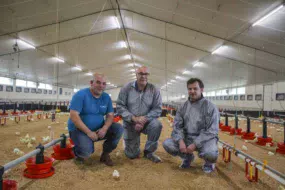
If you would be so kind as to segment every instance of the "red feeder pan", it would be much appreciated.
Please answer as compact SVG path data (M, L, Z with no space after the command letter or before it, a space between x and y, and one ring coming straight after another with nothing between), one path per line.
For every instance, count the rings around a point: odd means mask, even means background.
M24 171L24 176L28 178L36 179L45 178L52 176L54 173L54 168L52 167L53 161L54 163L54 158L44 157L44 163L40 164L36 164L36 157L33 157L26 160L26 164L27 168Z
M269 143L271 147L272 146L275 144L272 142L272 138L270 137L264 138L261 136L257 138L259 140L255 143L261 146L266 146L267 143Z
M276 152L277 152L281 154L285 154L285 143L281 142L280 141L277 145L278 149L277 147Z
M18 186L16 181L15 180L11 180L5 179L7 180L3 180L3 190L17 190L18 189L17 186Z
M242 129L241 128L235 129L236 128L231 128L230 131L230 135L242 135Z
M119 117L115 117L113 120L113 122L117 123L118 122L119 122L121 118L118 116Z
M246 133L245 131L242 135L242 139L248 140L252 140L256 138L255 135L256 134L252 132Z
M220 127L221 131L228 132L230 132L231 128L230 126L224 126L226 125Z
M74 146L74 143L70 137L69 140L70 144Z
M69 144L66 145L66 148L62 148L61 149L60 144L56 144L58 145L53 146L54 153L52 155L53 158L57 160L68 160L74 158L75 156L72 149L73 147L73 145Z

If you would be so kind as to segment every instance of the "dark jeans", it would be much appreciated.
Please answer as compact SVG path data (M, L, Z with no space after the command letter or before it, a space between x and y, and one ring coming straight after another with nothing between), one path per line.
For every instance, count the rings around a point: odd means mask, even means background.
M90 156L94 151L94 141L88 137L85 133L77 129L69 132L71 138L75 145L73 149L74 153L77 157L86 158L90 157ZM109 153L113 151L117 146L124 131L122 126L118 123L113 123L108 130L104 138L99 140L106 140L103 144L103 152Z

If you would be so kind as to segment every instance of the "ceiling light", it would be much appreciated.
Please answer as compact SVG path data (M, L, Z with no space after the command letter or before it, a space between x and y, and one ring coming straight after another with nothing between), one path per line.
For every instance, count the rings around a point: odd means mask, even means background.
M187 75L191 74L191 72L187 70L185 70L181 73L184 74L189 74Z
M119 42L120 49L121 48L127 48L127 43L124 41L123 41Z
M131 57L130 55L125 55L124 57L125 59L129 59L130 61Z
M108 82L105 84L109 85L112 83Z
M203 65L203 62L196 62L193 66L193 68L198 67Z
M54 57L54 59L55 59L59 62L60 62L64 63L65 61L64 60L57 57Z
M23 45L28 47L29 48L36 49L36 47L31 44L24 41L20 39L17 39L17 43L19 43Z
M173 84L171 82L167 82L168 86L169 85Z
M120 29L121 28L120 25L119 21L117 17L114 17L115 22L118 28Z
M141 64L135 63L134 65L137 67L141 67Z
M175 80L171 80L170 82L175 82Z
M73 69L77 70L82 71L82 68L78 66L74 66L76 67L73 67Z
M90 72L89 72L87 73L86 74L86 75L91 76L94 74Z
M135 69L131 69L128 71L135 72Z
M278 11L282 8L283 8L284 5L281 5L279 6L268 14L263 17L254 23L252 26L259 25L260 25L260 23L264 20Z
M215 54L222 50L226 49L228 47L223 45L221 46L212 52L211 54Z

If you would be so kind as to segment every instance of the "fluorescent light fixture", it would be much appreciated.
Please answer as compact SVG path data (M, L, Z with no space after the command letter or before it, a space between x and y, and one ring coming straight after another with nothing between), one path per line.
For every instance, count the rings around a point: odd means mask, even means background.
M185 70L181 73L184 74L189 74L187 75L191 74L191 72L187 70Z
M124 57L125 59L129 59L130 61L131 57L130 55L125 55Z
M182 98L185 98L187 96L183 95L182 94Z
M192 66L194 67L198 67L203 65L203 62L197 62Z
M77 70L82 71L82 68L78 66L74 66L76 67L73 67L73 69Z
M94 74L90 72L89 72L87 73L86 74L86 75L91 76Z
M136 74L135 73L131 73L132 76L136 76Z
M114 17L115 22L118 28L120 29L121 27L119 21L117 17Z
M171 80L170 82L175 82L175 80Z
M141 67L141 64L135 63L134 65L137 67Z
M108 82L105 84L109 85L112 83Z
M265 19L269 17L278 11L283 8L284 5L283 4L279 6L268 14L263 17L254 23L252 26L259 25L260 25L261 22L265 20Z
M173 84L171 82L167 82L168 86L169 85Z
M226 49L228 47L223 45L221 46L212 52L211 54L215 54L222 50Z
M57 57L54 57L54 59L55 59L59 62L60 62L64 63L65 61L64 60Z
M119 41L119 47L122 48L127 48L127 43L125 41L121 41L120 43Z
M135 72L135 69L131 69L128 71Z
M24 41L20 39L17 39L17 43L19 43L23 45L28 47L29 48L36 49L36 47L31 44Z

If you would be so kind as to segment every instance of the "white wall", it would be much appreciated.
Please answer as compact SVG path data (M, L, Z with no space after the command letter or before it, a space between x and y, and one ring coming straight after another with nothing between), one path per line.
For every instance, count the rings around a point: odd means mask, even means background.
M121 88L112 88L114 89L105 90L105 92L111 95L112 102L113 101L117 101L118 96Z
M14 83L13 88L13 92L6 92L6 85L3 85L3 91L0 91L0 100L42 100L49 100L53 101L55 100L70 101L72 97L73 93L74 95L73 89L67 88L62 88L62 95L59 95L59 89L56 88L58 87L53 87L52 91L53 95L49 94L49 89L47 93L48 94L43 94L43 90L45 89L42 89L42 94L31 93L31 87L29 93L25 93L24 91L24 87L22 87L22 92L16 92L16 87ZM57 94L54 94L54 91L57 91ZM67 95L65 95L65 92L67 92ZM70 92L70 96L69 94Z
M266 109L267 106L265 106L265 111L285 111L285 101L277 101L276 98L276 93L285 93L285 82L278 82L270 84L266 84L268 88L272 88L271 93L267 94L266 92L265 96L267 97L264 97L263 90L264 86L262 85L247 86L245 90L246 101L236 100L210 100L214 103L221 108L235 109L254 110L262 110L263 108L263 103L266 104L270 104L269 109ZM255 99L255 95L257 94L262 94L262 101L257 101ZM247 95L250 95L248 94L253 95L253 100L251 101L247 100ZM266 101L264 103L263 100L264 100Z

